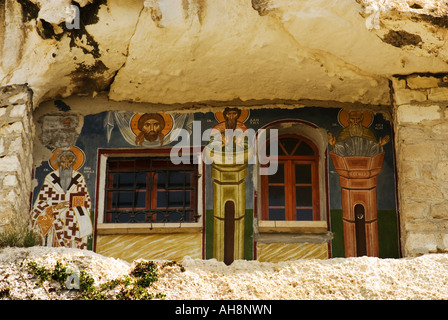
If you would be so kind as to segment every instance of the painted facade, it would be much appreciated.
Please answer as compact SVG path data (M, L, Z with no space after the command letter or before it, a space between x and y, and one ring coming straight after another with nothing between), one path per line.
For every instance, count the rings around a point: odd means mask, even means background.
M307 107L287 108L239 108L229 107L215 108L217 112L161 112L107 111L79 116L68 102L57 100L52 104L66 107L40 116L38 140L52 157L36 166L34 174L36 183L33 195L33 221L46 245L87 248L104 255L131 261L136 258L180 260L185 256L202 259L215 259L230 264L233 260L242 259L274 262L304 258L322 259L363 255L393 258L400 256L392 123L381 114L366 110L354 113L342 108ZM276 170L272 175L259 174L272 163L261 162L260 154L269 156L275 148L279 151L275 163ZM70 167L71 176L66 187L62 185L62 166ZM277 146L270 144L275 135L263 137L264 132L278 132ZM234 133L231 142L225 134L226 129ZM256 133L251 144L249 130Z

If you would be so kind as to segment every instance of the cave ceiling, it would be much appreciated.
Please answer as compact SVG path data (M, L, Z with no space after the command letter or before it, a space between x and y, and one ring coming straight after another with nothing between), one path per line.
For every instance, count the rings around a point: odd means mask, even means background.
M171 105L176 104L235 102L252 105L261 102L297 102L314 101L390 106L390 80L394 75L423 74L427 73L444 75L448 70L446 1L416 1L354 0L340 1L318 0L289 1L285 0L77 0L6 0L0 4L0 49L0 84L4 86L12 84L27 84L33 90L35 105L47 100L72 96L106 94L109 100Z

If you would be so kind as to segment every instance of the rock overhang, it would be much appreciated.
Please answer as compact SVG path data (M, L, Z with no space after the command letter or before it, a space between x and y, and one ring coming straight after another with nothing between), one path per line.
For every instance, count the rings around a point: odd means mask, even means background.
M419 73L448 73L446 6L442 1L387 1L371 0L345 1L311 0L296 2L281 0L226 1L216 0L146 0L72 1L6 0L3 9L6 23L0 29L4 36L0 46L2 58L0 84L27 83L35 94L35 105L48 99L63 98L74 94L94 95L105 90L111 100L142 102L165 105L217 101L238 101L242 104L260 101L332 101L373 105L390 105L390 80L393 75ZM67 28L66 22L74 22L66 8L71 5L78 7L79 28Z

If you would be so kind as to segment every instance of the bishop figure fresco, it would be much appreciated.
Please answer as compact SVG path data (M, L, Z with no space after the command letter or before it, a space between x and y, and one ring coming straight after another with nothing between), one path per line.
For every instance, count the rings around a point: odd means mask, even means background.
M91 202L84 176L74 168L78 156L72 150L67 150L60 153L54 162L56 169L47 175L35 202L32 212L32 220L33 226L40 236L42 241L42 245L54 247L67 247L83 249L87 249L87 242L88 236L92 234L93 230L90 214Z

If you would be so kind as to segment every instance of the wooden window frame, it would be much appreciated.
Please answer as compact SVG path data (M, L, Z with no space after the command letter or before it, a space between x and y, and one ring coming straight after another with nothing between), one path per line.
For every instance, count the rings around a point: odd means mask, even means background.
M305 137L295 134L283 134L278 137L279 142L278 146L283 149L284 153L288 154L280 142L281 139L286 138L292 138L300 140L304 142L314 150L314 156L308 156L279 155L277 163L284 165L284 176L283 183L278 183L279 186L284 186L285 192L285 221L319 221L321 217L320 212L319 175L319 152L315 144ZM296 210L301 208L296 205L296 187L304 184L295 183L295 164L311 164L311 176L312 198L313 220L296 220ZM275 186L277 183L268 183L269 176L265 175L261 175L261 204L262 206L261 219L267 221L271 221L269 218L269 194L268 190L269 186ZM300 144L297 144L290 154L293 154ZM268 144L269 140L265 143ZM311 184L305 184L308 186Z
M164 222L167 223L174 223L181 222L186 223L197 222L197 218L198 205L196 201L197 195L198 176L197 165L192 164L184 164L174 165L167 156L150 157L112 157L107 159L106 172L105 207L104 223L123 223L123 222L114 221L111 217L116 215L116 221L121 214L130 214L130 220L124 223L143 223L143 221L136 221L135 214L145 215L145 222L156 223ZM158 202L158 198L159 192L165 192L166 195L172 191L183 192L189 192L189 202L184 202L182 207L176 206L170 206L162 207ZM159 187L158 180L160 174L166 175L166 180L171 172L182 172L190 175L188 186L184 181L184 186L170 187L167 182L163 187ZM119 199L120 194L133 194L133 201L131 207L115 207L113 199L115 195ZM114 187L114 176L117 175L118 185L121 174L133 174L133 186L123 189L119 186ZM139 206L134 202L136 193L145 193L144 206ZM186 220L170 220L170 214L177 213L183 212L183 217ZM137 176L145 176L145 181L143 190L137 187ZM163 220L156 217L161 214L163 215Z
M204 196L205 184L205 164L202 160L202 147L199 151L194 148L190 148L188 154L196 158L196 161L192 164L198 167L198 187L196 203L197 205L197 214L199 218L197 222L159 223L104 223L106 199L106 163L109 158L120 157L149 157L170 156L171 148L137 149L133 148L129 149L101 149L98 149L95 207L95 229L94 248L96 247L97 235L140 234L156 234L160 233L164 234L179 233L198 233L203 231L205 222L204 216L205 208L205 200Z

